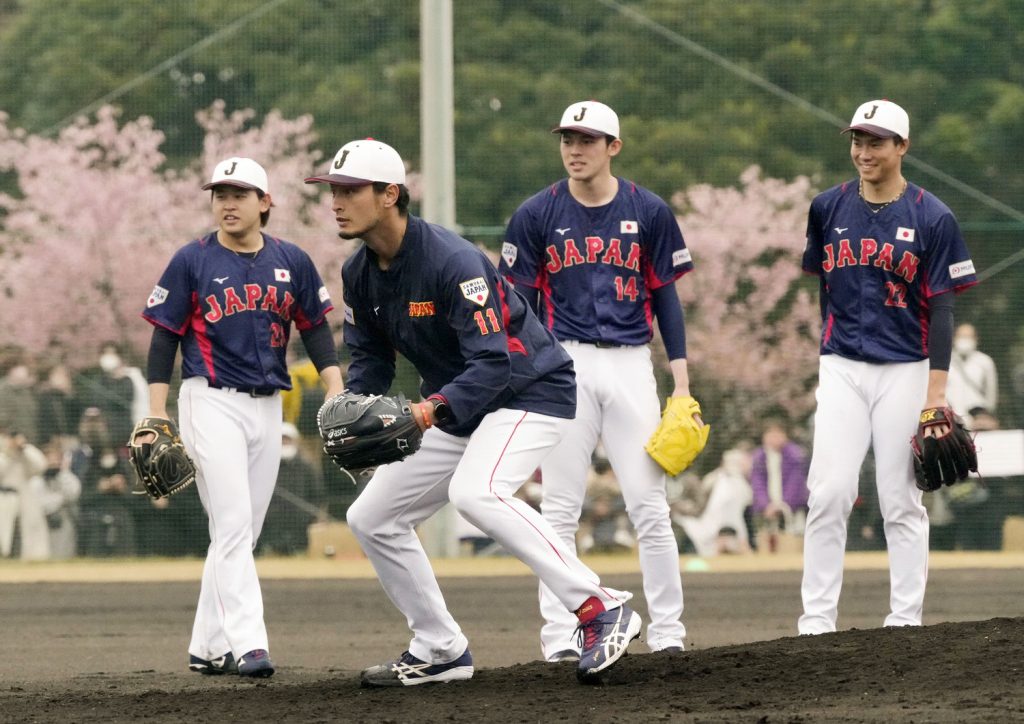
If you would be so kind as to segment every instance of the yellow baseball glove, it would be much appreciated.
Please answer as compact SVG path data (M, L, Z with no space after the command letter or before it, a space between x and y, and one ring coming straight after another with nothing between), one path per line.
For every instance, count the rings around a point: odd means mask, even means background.
M693 396L668 398L659 426L652 435L645 447L649 455L671 476L675 476L690 466L699 453L705 448L711 427L700 421L701 411L699 403Z

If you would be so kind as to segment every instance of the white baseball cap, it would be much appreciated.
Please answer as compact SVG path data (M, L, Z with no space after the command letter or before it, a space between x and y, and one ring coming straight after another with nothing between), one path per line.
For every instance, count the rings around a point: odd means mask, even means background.
M387 144L370 138L348 142L337 152L327 173L323 175L306 178L305 183L316 183L320 182L344 186L361 186L376 182L404 185L406 181L406 172L404 162L396 150Z
M843 133L854 130L861 131L880 138L887 138L898 136L904 139L909 138L909 118L907 113L902 107L888 100L873 100L862 104L855 112L849 126L843 130Z
M269 193L268 175L263 167L258 163L250 158L238 157L231 157L218 163L209 182L201 187L204 191L218 185L228 185L242 188L258 190L265 194Z
M592 136L611 136L618 139L620 130L618 116L610 107L602 103L593 100L577 102L571 105L564 111L559 125L552 130L553 134L565 131L575 131Z

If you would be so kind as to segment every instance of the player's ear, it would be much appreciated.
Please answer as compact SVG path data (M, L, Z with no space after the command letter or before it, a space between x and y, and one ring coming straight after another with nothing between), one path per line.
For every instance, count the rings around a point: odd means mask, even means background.
M270 193L264 193L259 199L261 212L268 211L272 205L272 199Z
M610 156L614 156L618 155L622 148L623 143L621 139L616 138L608 142L608 151Z
M911 143L910 138L904 138L906 139L901 139L899 143L897 143L897 152L901 157L906 155L909 150Z

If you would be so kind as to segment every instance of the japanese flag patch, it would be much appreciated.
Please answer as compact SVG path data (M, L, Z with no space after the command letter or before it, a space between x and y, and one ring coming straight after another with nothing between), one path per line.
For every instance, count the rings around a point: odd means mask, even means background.
M949 266L949 274L951 279L955 279L975 273L975 268L972 260L968 259L968 260L955 263Z
M153 288L153 290L147 301L147 309L156 306L165 302L168 296L168 290L158 285Z
M466 299L480 306L484 306L489 298L489 289L486 282L482 276L459 283L460 288L463 295Z
M510 242L504 242L502 246L501 254L504 261L509 267L513 266L517 258L518 247Z
M275 281L284 282L290 282L291 280L290 271L286 269L279 269L275 268L274 275Z
M620 220L620 234L634 234L638 233L638 222L634 220Z
M904 227L898 227L896 234L896 241L913 242L915 239L915 231L916 230Z

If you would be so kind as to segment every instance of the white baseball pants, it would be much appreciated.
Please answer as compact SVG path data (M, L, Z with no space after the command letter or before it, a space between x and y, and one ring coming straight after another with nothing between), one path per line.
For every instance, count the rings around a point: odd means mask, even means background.
M803 613L797 624L800 635L835 632L842 581L848 519L858 494L859 472L869 445L873 447L876 464L876 482L890 562L890 612L883 623L887 626L921 625L927 576L929 527L926 511L921 502L921 492L915 487L910 439L915 433L926 394L929 366L928 360L910 363L874 364L846 359L835 355L823 355L820 362L812 457L808 476L809 508L804 536Z
M450 500L460 514L529 566L550 588L568 614L595 596L610 610L629 598L630 594L601 587L598 577L568 549L538 512L513 495L529 478L560 437L568 420L510 409L500 409L486 416L470 437L456 437L432 427L425 433L420 450L405 460L378 468L368 485L348 511L347 521L374 567L387 596L406 617L413 636L408 651L417 658L435 664L450 662L465 652L469 642L449 612L428 559L414 528Z
M253 554L274 489L280 461L282 411L280 395L254 398L245 393L208 387L205 378L189 378L182 383L179 399L180 428L184 445L198 468L197 489L207 514L211 542L205 562L189 653L209 661L231 650L236 659L255 649L269 650L262 597Z
M660 404L648 345L605 349L577 342L562 342L573 359L577 378L577 413L559 443L542 465L542 513L569 549L575 551L575 538L586 494L586 486L594 450L600 438L620 486L628 514L637 535L644 591L650 620L647 630L647 644L651 650L684 646L685 630L682 620L683 596L677 543L672 528L664 473L643 448L660 421ZM542 650L545 659L562 650L577 648L573 634L576 624L542 583L540 590L540 608L546 622L541 631Z

